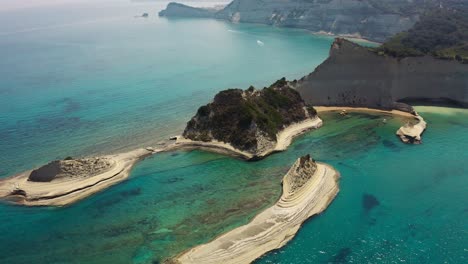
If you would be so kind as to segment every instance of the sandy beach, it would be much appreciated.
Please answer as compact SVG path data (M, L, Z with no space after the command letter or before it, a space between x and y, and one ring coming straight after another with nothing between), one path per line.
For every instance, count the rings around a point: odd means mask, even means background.
M276 145L272 148L270 148L259 154L255 154L240 150L227 143L216 141L205 142L199 141L195 141L179 136L177 138L176 144L168 147L165 151L180 149L198 149L232 156L244 159L246 160L259 159L263 158L273 153L286 150L294 138L311 130L319 128L323 125L323 121L318 117L310 118L304 121L290 125L282 130L277 135L277 140Z
M388 110L390 111L371 108L357 107L339 107L319 106L314 106L318 113L323 112L339 112L345 110L347 111L345 112L370 112L386 114L398 115L399 116L413 118L416 116L412 114L407 112L396 110Z
M257 215L251 222L246 225L239 227L220 236L209 243L197 246L168 261L168 263L186 264L193 263L216 264L220 263L227 264L239 264L250 263L269 251L280 248L293 238L305 220L324 211L339 192L338 182L339 174L335 169L328 165L321 163L316 163L315 169L310 169L311 161L306 161L306 169L301 165L305 163L300 158L291 168L283 179L283 194L276 204Z
M366 112L396 115L398 116L410 118L405 125L404 125L397 130L396 134L404 143L419 144L422 142L422 135L427 128L427 124L425 120L417 113L413 114L407 112L396 110L392 110L388 111L384 110L368 108L344 107L331 107L317 106L319 107L314 107L318 113L325 112L341 112L345 110L346 113L359 112ZM416 123L410 122L412 121L417 121Z
M112 161L113 165L106 171L97 175L87 178L64 179L48 182L38 182L28 181L28 178L32 171L28 171L0 181L0 197L15 203L30 206L62 206L71 204L122 181L128 177L133 166L140 160L152 154L152 152L143 148L132 151L115 155L104 156ZM25 195L11 195L12 191L23 191Z

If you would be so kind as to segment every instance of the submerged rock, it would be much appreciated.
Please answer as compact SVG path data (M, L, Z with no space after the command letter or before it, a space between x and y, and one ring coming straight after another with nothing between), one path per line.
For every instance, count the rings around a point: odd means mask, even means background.
M377 198L373 195L365 193L362 197L362 205L365 211L368 212L378 205L380 205L380 203Z

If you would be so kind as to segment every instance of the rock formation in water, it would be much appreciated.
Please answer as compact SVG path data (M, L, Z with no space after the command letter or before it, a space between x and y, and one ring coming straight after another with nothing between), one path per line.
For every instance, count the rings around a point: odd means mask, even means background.
M72 179L92 177L92 176L97 175L109 169L113 164L111 160L107 158L95 157L97 158L75 159L68 158L64 160L59 160L53 161L37 169L33 170L29 176L28 180L34 182L50 182L54 180L65 179Z
M301 226L307 219L324 211L337 195L339 191L339 172L327 164L317 163L308 155L301 158L295 162L283 179L283 191L279 200L272 206L266 209L253 218L249 223L232 230L207 243L194 247L163 263L168 264L220 264L246 264L251 263L266 253L284 246L295 236Z
M268 88L256 90L253 86L246 90L232 89L222 91L216 95L213 102L199 108L197 113L188 123L182 137L187 139L205 142L218 141L230 144L237 149L256 155L269 149L273 149L277 142L277 133L292 124L315 118L317 112L311 107L306 107L299 93L290 87L289 83L283 78Z
M394 34L408 29L413 26L423 12L429 8L438 7L440 1L436 0L271 0L267 1L261 0L234 0L223 9L218 11L191 7L171 2L164 11L159 12L161 16L174 17L201 17L214 18L237 22L257 23L280 26L306 29L316 32L321 32L340 35L347 35L364 38L376 41L383 41ZM463 0L444 1L444 5L453 6Z
M422 139L421 137L427 126L427 124L424 119L420 116L416 114L416 123L408 123L403 126L397 131L396 135L399 136L402 141L402 142L410 144L420 144L422 143Z
M431 56L396 58L389 56L382 56L367 48L338 37L332 45L328 59L318 66L315 71L297 82L296 88L307 103L317 106L340 106L365 107L383 109L396 109L411 112L412 108L405 104L417 101L424 101L431 104L441 102L454 104L464 107L468 107L468 65L456 61L438 59Z

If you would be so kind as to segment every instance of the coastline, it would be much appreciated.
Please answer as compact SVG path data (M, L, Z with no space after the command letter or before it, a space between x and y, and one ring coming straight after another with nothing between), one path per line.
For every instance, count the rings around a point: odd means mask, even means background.
M384 110L372 108L360 107L348 107L328 106L314 106L318 113L323 112L331 112L333 111L338 112L344 110L348 112L371 112L376 113L389 114L396 115L404 117L415 118L415 115L414 115L410 113L398 110Z
M192 141L181 137L177 137L177 141L157 148L138 149L123 153L113 155L103 156L103 158L108 158L113 161L113 166L108 170L97 175L83 179L79 179L60 180L48 182L36 182L28 181L29 176L33 170L26 171L0 180L0 198L11 202L17 204L29 206L64 206L72 204L120 182L128 178L133 167L137 162L149 156L162 152L181 150L199 149L217 153L247 160L255 160L263 158L275 152L284 151L292 142L294 138L308 131L318 128L322 125L322 121L319 117L314 117L301 122L290 125L278 133L275 147L257 155L234 148L232 145L223 142L215 141L208 142Z
M118 183L128 178L133 167L138 161L152 154L152 151L145 149L139 149L129 152L113 155L105 156L113 161L114 165L108 170L98 175L84 179L63 180L55 182L32 182L27 180L32 171L27 171L8 178L0 180L0 197L6 200L17 204L31 206L65 206L76 202ZM25 195L12 195L12 191L22 190Z
M277 133L277 140L275 146L260 153L252 153L238 149L230 144L218 141L211 141L207 142L190 140L181 136L177 136L177 140L175 144L165 149L164 151L170 151L180 149L199 149L235 157L247 160L256 160L261 159L276 152L278 152L286 150L292 142L294 138L303 134L311 130L320 128L323 124L323 122L318 116L316 117L307 119L301 122L292 124Z
M317 163L316 168L305 182L297 188L297 183L305 178L311 171L303 167L304 158L300 158L290 169L283 179L283 194L276 204L260 213L252 219L250 223L230 231L218 237L206 244L200 245L186 251L165 263L172 264L207 263L216 263L235 264L250 263L268 252L282 247L293 238L305 220L324 211L336 196L339 191L338 183L339 173L332 167L323 163Z
M358 35L346 34L334 34L329 32L321 31L316 32L305 29L305 30L310 32L315 35L320 36L325 36L333 38L344 38L349 40L353 42L359 43L363 43L380 46L380 45L384 44L383 43L370 40Z

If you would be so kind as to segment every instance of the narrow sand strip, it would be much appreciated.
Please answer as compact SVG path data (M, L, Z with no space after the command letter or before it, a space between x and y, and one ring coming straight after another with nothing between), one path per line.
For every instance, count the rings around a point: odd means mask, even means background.
M298 123L295 123L281 130L277 135L277 141L275 146L261 153L257 154L250 153L236 148L230 144L214 140L209 142L195 141L179 136L178 135L176 144L168 147L165 151L169 151L179 149L198 149L237 157L248 160L263 158L273 153L286 150L294 138L308 131L319 128L324 124L319 117L314 117Z
M161 152L172 151L180 149L199 149L228 155L249 160L257 157L250 153L236 149L232 145L216 141L206 142L193 141L179 137L176 143L166 144L156 149L151 148L145 149L139 149L125 153L101 157L108 158L112 163L109 169L104 172L94 176L86 178L80 178L58 179L47 182L39 182L27 181L32 171L27 171L17 175L0 180L0 198L19 204L31 206L63 206L71 204L109 187L122 181L128 177L133 166L140 160L148 156ZM307 131L321 126L322 122L318 117L288 126L277 135L278 141L274 149L261 153L260 159L276 151L281 151L286 149L290 145L293 138Z
M64 206L75 202L120 182L128 177L131 169L137 161L153 153L145 149L138 149L130 152L107 156L113 163L110 169L98 175L83 179L65 179L48 182L33 182L28 180L31 170L0 181L0 196L19 204L31 206ZM22 195L11 195L13 191L19 190L25 193Z
M318 106L314 106L314 107L318 113L323 112L338 112L344 110L348 112L371 112L378 113L391 114L400 116L413 118L415 117L413 114L406 112L398 110L390 110L390 111L378 109L371 108L357 107L338 107Z
M314 107L318 113L323 112L339 112L345 110L347 113L352 112L368 112L397 115L410 118L419 121L415 124L412 124L409 122L401 127L399 129L395 134L400 137L401 141L405 143L419 144L423 141L421 137L427 126L427 124L423 118L417 114L413 114L397 110L393 110L389 111L377 109L368 108L346 107L326 107L320 106L318 107Z
M259 214L248 224L237 228L220 236L211 242L195 247L168 261L166 263L187 264L191 263L196 264L202 263L207 264L239 264L250 263L269 251L280 248L293 238L305 220L324 211L335 197L339 190L338 183L339 173L329 165L318 163L315 172L301 167L301 157L291 168L283 180L283 194L277 203Z

